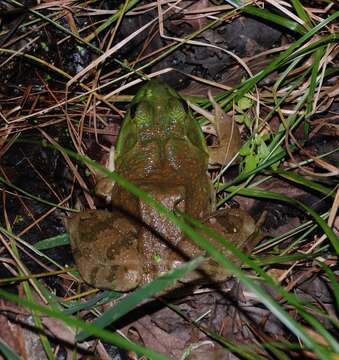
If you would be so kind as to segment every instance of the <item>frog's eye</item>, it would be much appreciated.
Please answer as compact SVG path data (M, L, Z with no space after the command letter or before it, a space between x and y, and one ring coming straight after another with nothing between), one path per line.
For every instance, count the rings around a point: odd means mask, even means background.
M177 99L172 99L168 102L167 106L170 117L174 122L180 121L184 121L187 115L188 107L187 103L182 99L175 98Z
M130 110L129 108L131 118L134 118L135 116L138 104L134 103L136 104L132 104L130 107Z
M188 104L184 99L180 99L180 102L185 112L187 113L189 112L189 108Z

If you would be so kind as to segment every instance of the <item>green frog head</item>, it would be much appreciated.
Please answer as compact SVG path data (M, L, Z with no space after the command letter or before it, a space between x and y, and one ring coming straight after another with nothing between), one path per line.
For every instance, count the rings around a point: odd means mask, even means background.
M208 150L200 127L191 115L185 100L178 95L174 89L159 80L151 80L139 90L130 105L117 141L115 162L117 171L130 178L128 174L132 168L137 168L140 174L153 181L158 172L173 172L183 171L183 165L188 166L191 170L194 165L194 172L207 171L208 159Z

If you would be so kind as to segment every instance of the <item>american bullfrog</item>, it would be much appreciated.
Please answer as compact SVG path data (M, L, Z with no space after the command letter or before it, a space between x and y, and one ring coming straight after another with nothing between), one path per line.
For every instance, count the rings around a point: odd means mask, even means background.
M173 212L185 213L211 227L245 251L250 251L254 244L248 240L255 238L256 228L254 221L246 212L240 209L229 209L212 213L212 186L207 172L209 156L203 134L197 122L192 118L186 102L169 86L158 80L151 80L139 90L130 105L126 115L116 144L115 163L116 172L147 192ZM206 253L183 234L180 229L150 206L115 183L111 193L112 211L96 210L85 211L74 216L67 222L72 249L77 266L83 279L92 286L120 291L129 291L148 282L178 266L189 259ZM210 259L202 266L201 273L195 272L182 281L196 280L203 273L212 280L222 281L229 275L226 270ZM225 250L214 241L215 245L226 254Z

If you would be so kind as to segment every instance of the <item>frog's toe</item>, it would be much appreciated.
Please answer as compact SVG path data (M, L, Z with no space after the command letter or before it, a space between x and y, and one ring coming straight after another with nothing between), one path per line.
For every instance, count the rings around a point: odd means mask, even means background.
M136 268L128 268L124 266L113 267L113 265L112 270L114 274L111 279L111 289L118 291L124 292L133 290L140 285L141 279L141 274L140 269Z

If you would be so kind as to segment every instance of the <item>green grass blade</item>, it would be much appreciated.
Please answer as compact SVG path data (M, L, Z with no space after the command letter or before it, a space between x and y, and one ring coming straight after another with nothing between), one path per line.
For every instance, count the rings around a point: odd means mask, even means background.
M103 305L113 300L116 300L123 296L123 295L124 294L113 291L106 291L108 290L100 292L87 301L79 303L78 301L76 302L73 301L72 304L67 303L69 302L64 302L63 305L69 307L63 312L66 314L71 315L80 311L85 310L91 310L93 307Z
M32 311L32 317L35 324L36 329L38 330L40 340L43 348L49 360L53 360L55 358L53 352L51 345L48 338L44 333L43 330L44 328L41 319L35 311ZM24 287L25 293L26 294L28 301L34 302L33 301L33 295L30 287L28 282L27 281L23 283Z
M275 174L293 182L301 185L310 189L318 192L326 196L335 197L334 191L333 190L313 181L310 180L296 173L289 171L282 170L279 170L275 171L271 171Z
M21 360L21 359L16 353L13 349L11 349L0 337L0 353L2 353L3 354L5 359L10 360Z
M291 54L286 58L284 60L280 65L284 65L290 61L303 55L311 55L315 49L316 49L331 43L337 43L339 38L339 34L338 32L336 33L332 33L332 34L319 37L319 39L311 42L310 44L297 50L292 54Z
M318 320L305 311L300 311L300 312L303 316L313 327L315 331L323 337L337 354L339 354L339 345L337 341L338 340L334 338Z
M304 7L299 0L291 0L291 2L299 18L303 20L308 30L310 29L311 25L311 20L304 8Z
M319 70L320 62L326 50L325 46L324 46L315 50L313 58L313 62L311 76L309 88L307 98L306 117L310 117L313 113L313 108L314 96L317 85L317 79Z
M32 316L35 326L38 330L40 341L45 352L49 360L53 360L54 358L53 351L50 343L48 338L43 332L43 327L41 319L37 315L33 310L32 312ZM13 254L15 254L15 259L17 259L18 271L20 276L24 276L25 272L30 275L28 270L26 269L25 265L19 265L20 259L20 255L18 251L17 245L13 238L10 239L10 244ZM30 287L30 283L24 280L23 285L24 292L29 301L33 301L33 295ZM36 285L39 283L35 280L32 280Z
M69 244L69 237L67 233L66 233L59 235L42 240L33 245L38 250L45 250L61 246L64 246Z
M304 35L306 31L305 28L298 23L292 20L282 16L276 14L271 12L271 11L250 5L247 6L243 8L243 12L267 21L278 25L288 29L294 32L296 32L302 35Z
M312 260L318 257L320 255L319 251L311 254L294 254L290 255L264 256L259 256L255 258L255 260L258 264L263 265L268 265L281 264L298 261L303 261L303 260L307 261Z
M96 28L94 32L89 35L84 39L85 43L88 43L98 36L100 33L109 27L122 16L125 14L121 14L123 7L110 17L101 25ZM132 9L140 0L129 0L125 10L125 13Z

